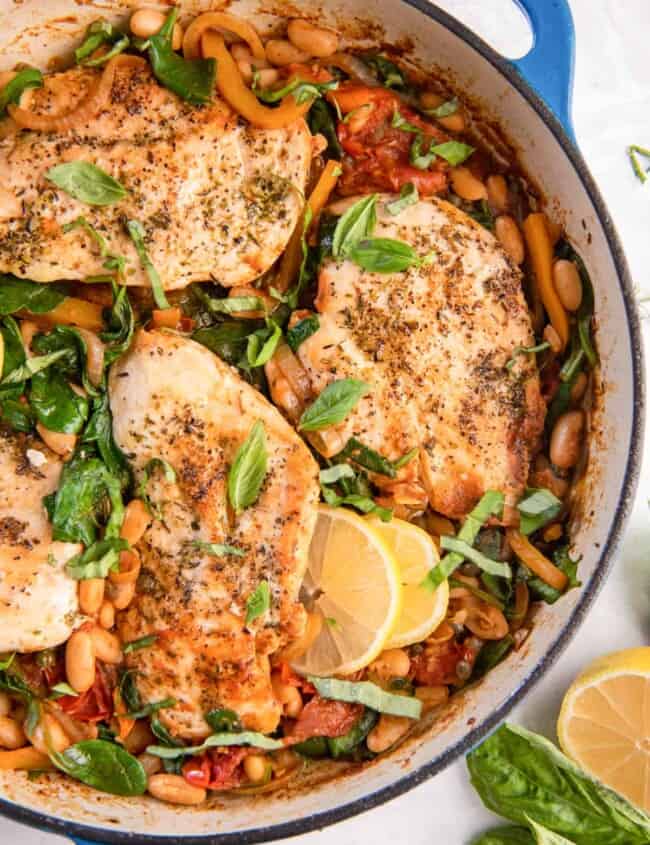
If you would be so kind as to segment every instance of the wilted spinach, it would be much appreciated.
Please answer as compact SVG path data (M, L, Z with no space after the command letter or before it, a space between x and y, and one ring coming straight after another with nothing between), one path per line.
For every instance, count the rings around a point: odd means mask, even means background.
M104 792L124 796L136 796L145 793L147 782L147 776L140 762L119 745L103 740L98 739L82 741L71 746L62 752L50 751L50 758L59 769L75 779Z

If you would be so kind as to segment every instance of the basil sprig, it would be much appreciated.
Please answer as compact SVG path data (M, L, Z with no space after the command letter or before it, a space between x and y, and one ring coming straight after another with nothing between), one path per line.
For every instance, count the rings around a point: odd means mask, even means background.
M419 193L417 188L411 181L402 186L400 193L398 198L385 203L385 209L390 215L395 216L399 215L407 208L415 204L419 201Z
M318 431L342 422L363 396L370 392L371 386L365 382L351 378L343 378L329 383L316 399L303 413L299 421L298 428L303 431Z
M266 435L264 425L261 420L257 420L252 427L246 439L238 449L228 474L228 497L234 512L238 514L257 500L266 475L268 458L266 443Z
M165 309L170 307L169 303L166 297L161 279L147 252L145 245L145 239L146 233L141 223L136 220L129 220L126 225L129 234L132 240L141 263L149 279L155 303L158 309Z
M246 625L248 625L256 619L266 613L270 607L270 588L268 582L264 580L260 582L252 594L248 598L246 604Z
M422 707L421 701L415 697L398 695L387 692L375 684L367 681L357 682L346 681L334 678L325 678L314 676L308 676L308 680L314 685L318 693L324 698L354 703L360 703L378 712L415 719L420 718Z
M110 571L119 571L119 563L120 553L128 549L130 544L124 539L118 538L110 538L95 542L83 552L68 560L66 567L67 574L75 580L84 580L98 578L106 578Z
M4 115L6 109L9 104L18 104L23 93L30 88L38 88L43 86L43 77L41 72L37 68L28 67L18 71L14 77L0 89L0 116Z
M147 776L140 762L117 743L97 739L82 741L71 746L62 752L51 750L49 756L56 767L73 778L101 791L122 796L135 796L144 794L147 783Z
M89 162L83 161L72 161L56 165L48 169L45 175L48 180L78 201L95 206L105 206L117 203L124 199L127 195L127 191L123 185L99 167Z

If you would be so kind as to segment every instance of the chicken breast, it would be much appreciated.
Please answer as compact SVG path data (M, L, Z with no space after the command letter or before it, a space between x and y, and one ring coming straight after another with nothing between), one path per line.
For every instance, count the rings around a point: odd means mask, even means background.
M528 474L530 452L542 429L545 409L534 359L519 354L511 371L505 366L517 348L535 343L519 272L492 235L452 205L436 199L418 202L393 217L385 211L385 196L377 202L378 221L373 237L407 241L426 262L405 272L382 274L367 272L351 261L327 260L321 268L316 302L321 328L298 347L297 354L308 375L314 396L332 381L349 377L365 380L372 388L341 424L312 437L314 445L328 458L340 451L352 436L394 461L417 447L419 456L400 470L397 479L375 476L391 501L416 506L429 502L435 510L452 518L464 517L487 489L499 489L512 504L523 490ZM280 404L288 385L269 367L273 394Z
M156 470L148 483L148 494L162 518L154 520L138 547L143 562L135 600L119 618L119 630L125 642L156 633L156 644L127 655L128 665L137 671L136 682L145 703L173 696L178 704L160 712L160 718L175 735L195 739L211 733L202 715L215 708L233 708L247 727L266 732L275 729L282 711L271 690L268 655L303 632L306 612L297 600L315 520L318 495L317 466L303 442L275 408L231 368L198 343L170 333L140 331L127 355L112 367L109 384L116 442L130 457L139 479L150 460L163 457L173 468L177 478L172 483ZM235 454L258 419L264 424L268 461L267 473L258 499L236 516L228 502L227 479ZM270 585L270 610L246 625L247 602L263 580ZM224 543L239 549L243 555L211 554L201 543Z
M41 282L79 280L106 273L97 243L82 227L65 232L63 227L82 215L105 238L110 252L127 257L126 282L131 285L150 286L124 222L137 219L145 229L147 251L167 290L182 288L191 282L213 279L226 286L243 285L266 271L282 252L298 219L311 158L311 136L304 120L286 129L267 131L244 125L220 99L203 108L192 106L157 84L144 60L117 70L107 107L74 130L58 133L23 131L0 140L0 270ZM50 166L77 160L94 163L119 181L129 191L126 199L100 208L79 202L44 178ZM45 88L26 92L21 105L35 112L64 113L80 102L101 73L91 69L75 69L45 77Z
M42 500L57 488L62 466L60 459L46 447L40 439L16 433L5 427L0 427L0 653L16 651L29 652L57 646L70 636L78 619L77 582L66 575L65 563L83 548L77 544L53 541L51 527Z

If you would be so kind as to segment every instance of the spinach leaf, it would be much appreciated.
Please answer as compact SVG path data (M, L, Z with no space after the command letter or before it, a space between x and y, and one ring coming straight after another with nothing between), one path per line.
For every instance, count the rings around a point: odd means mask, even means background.
M408 207L415 204L419 201L419 193L417 188L411 181L402 186L400 193L398 198L385 203L385 209L391 216L397 216Z
M577 845L646 845L650 840L650 818L623 798L588 776L544 738L517 726L505 724L466 757L472 783L487 808L517 824L537 823L568 838Z
M183 99L194 104L203 104L209 102L212 96L217 64L213 58L188 60L174 52L171 45L173 30L179 12L179 8L173 8L160 31L145 42L153 72L160 83Z
M82 437L82 443L95 445L109 473L118 480L122 489L126 489L131 484L132 478L129 462L124 454L115 442L113 435L112 418L107 391L93 400L91 415Z
M491 515L500 515L503 509L504 497L500 491L488 490L467 517L456 538L466 544L471 545L475 543L481 529ZM443 557L439 564L431 569L421 586L431 589L435 589L465 560L462 553L452 551Z
M95 542L81 553L68 560L66 564L66 573L75 580L84 580L98 578L106 578L110 571L119 571L119 564L120 552L129 549L129 544L126 540L118 538L111 538Z
M63 433L76 434L82 430L89 415L89 402L87 397L79 394L71 387L65 375L52 367L49 371L42 371L33 376L29 391L29 401L33 412L37 420L49 430Z
M119 182L103 170L92 163L78 160L55 165L46 172L45 177L59 188L81 202L96 206L103 206L115 204L126 197L127 191Z
M401 71L396 64L380 54L371 54L361 57L365 64L374 70L380 82L387 88L404 88L407 84Z
M313 313L298 322L291 328L287 330L286 337L287 342L292 351L295 353L300 345L319 330L320 324L318 316Z
M117 285L112 279L113 303L107 317L105 312L107 328L100 334L100 338L106 345L103 364L107 367L121 356L130 347L135 327L135 318L126 287Z
M205 714L205 720L215 733L226 732L238 732L242 730L242 726L239 717L235 711L228 709L214 709Z
M65 295L56 285L46 284L40 284L24 279L17 278L11 274L0 274L0 316L5 316L25 309L35 314L45 313L51 311L65 299Z
M338 220L332 239L332 254L334 258L345 258L358 243L372 234L376 224L376 210L377 194L372 194L363 198L350 207Z
M533 831L536 845L574 845L573 841L571 841L563 836L552 831L540 824L530 819L528 819L530 825Z
M145 245L145 241L146 233L141 223L136 220L128 220L126 226L127 230L134 244L137 253L143 267L149 279L154 300L158 309L165 309L170 307L169 303L166 297L161 279L147 252Z
M472 680L477 680L483 676L501 662L502 662L514 646L514 638L509 634L500 640L495 640L485 643L481 649L475 662L472 674Z
M153 734L164 746L172 748L178 748L183 747L183 742L172 736L162 723L155 717L151 719L150 726Z
M315 736L296 744L292 746L292 750L309 759L321 759L329 756L329 749L327 737Z
M306 431L317 431L342 422L363 396L370 392L372 386L360 380L350 378L346 378L330 382L311 405L303 412L298 425L299 430Z
M420 700L412 696L397 695L386 691L377 685L368 681L354 682L331 678L308 676L308 680L315 686L318 693L324 698L356 703L361 703L377 712L414 719L421 718L422 704Z
M205 346L231 365L236 365L243 355L246 349L248 340L252 330L251 325L254 321L226 321L213 327L198 329L191 338Z
M327 739L327 744L330 755L335 759L347 756L364 741L369 733L378 721L378 714L373 710L366 708L360 718L346 734L339 737Z
M536 576L531 576L527 578L527 583L531 592L534 597L542 600L548 604L554 604L567 590L581 586L581 582L577 578L577 572L578 566L581 560L581 556L575 560L571 559L568 545L556 549L553 555L553 561L558 568L568 576L568 582L564 592L557 590L549 585L540 578ZM529 570L524 570L527 574Z
M28 89L33 88L42 87L43 83L43 77L41 72L35 68L27 67L17 72L15 76L4 86L0 90L0 116L4 115L6 109L9 104L18 104L23 93Z
M24 382L14 384L10 383L3 386L3 380L25 363L26 355L19 327L13 317L5 317L2 321L0 329L4 351L0 384L0 401L9 399L16 400L20 398L24 390Z
M420 110L425 114L437 118L443 118L455 114L458 110L460 106L458 98L454 96L451 100L449 100L434 108Z
M268 582L264 580L260 582L252 594L248 598L246 604L247 611L246 616L246 625L248 625L256 619L268 611L270 607L270 590Z
M66 682L60 682L51 687L49 698L55 700L61 697L69 696L74 697L79 697L80 694L75 690Z
M117 537L123 520L124 510L119 479L112 475L101 460L81 449L64 466L60 478L58 490L48 502L53 531L53 539L70 542L79 542L89 547L96 541L98 526L104 522L108 510L110 515L106 523L105 538Z
M409 159L411 164L418 169L423 170L428 170L435 160L436 156L430 140L419 130L411 145L409 152ZM424 150L425 142L427 145L427 151ZM398 128L406 129L403 125Z
M411 245L397 240L386 238L371 238L359 241L356 245L349 249L348 256L351 260L369 272L382 273L390 273L403 272L413 266L420 266L430 261L430 256L420 259Z
M73 778L102 791L121 796L135 796L144 794L147 783L147 776L140 762L119 745L103 740L84 740L71 746L63 752L50 751L50 757L55 766Z
M30 406L14 399L8 398L4 399L0 398L0 418L13 429L19 432L28 433L34 428L35 422L34 416Z
M532 835L527 829L515 826L506 826L495 828L479 836L477 839L473 840L472 845L536 845Z
M192 545L204 551L210 555L215 557L232 556L242 557L245 556L245 552L239 548L226 544L205 542L198 540L194 540Z
M263 422L258 420L253 425L246 439L237 452L228 474L228 495L230 503L237 514L254 503L258 497L267 472L267 459L266 436Z
M121 698L128 710L138 710L142 705L141 697L136 684L136 672L133 670L126 670L121 673L119 684L119 692Z
M76 375L79 370L81 371L81 381L86 393L92 397L98 397L101 392L90 379L87 368L88 350L86 340L77 328L69 326L58 325L46 334L37 334L32 342L32 348L40 354L48 354L61 350L65 350L66 354L57 364L55 369L59 372Z
M27 358L17 367L4 376L0 383L0 387L12 385L18 385L50 367L60 359L66 355L66 350L59 350L45 355Z
M517 505L520 515L520 524L519 529L522 534L529 535L554 519L562 509L562 502L547 489L539 488L527 488L525 496Z
M75 57L77 64L81 63L99 47L103 44L114 41L116 35L116 31L110 22L104 19L99 19L94 21L87 27L84 39L81 45L75 49Z
M322 99L316 99L311 107L307 117L308 124L312 134L320 134L324 136L328 142L327 153L328 158L341 160L343 153L338 137L336 127L336 118L335 113L326 101Z
M124 644L122 650L125 655L148 647L156 643L158 636L157 634L150 634L152 635L147 635L135 640L128 642Z

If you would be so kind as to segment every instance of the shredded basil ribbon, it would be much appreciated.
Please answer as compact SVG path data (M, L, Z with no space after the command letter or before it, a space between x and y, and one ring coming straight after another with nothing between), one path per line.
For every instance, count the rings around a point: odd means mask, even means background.
M445 551L456 553L470 561L486 572L499 577L508 578L512 578L512 572L509 564L502 562L495 561L465 542L457 538L443 535L440 539L441 549Z
M171 760L186 756L198 755L211 748L216 747L247 745L271 751L280 749L286 746L285 742L268 737L258 732L250 731L242 731L240 732L224 732L212 734L201 745L186 747L172 747L152 745L147 747L146 752L164 759Z
M354 703L360 703L378 712L415 719L420 719L422 708L422 702L415 697L398 695L387 692L377 685L367 681L357 682L351 682L333 678L323 678L315 676L308 676L308 680L313 684L319 694L325 698Z

